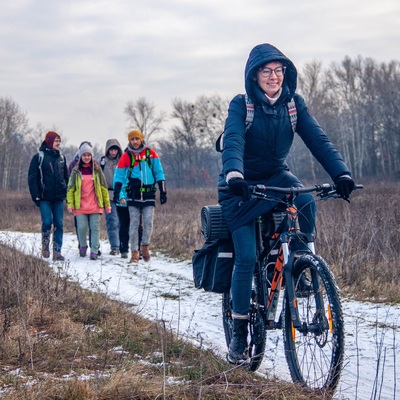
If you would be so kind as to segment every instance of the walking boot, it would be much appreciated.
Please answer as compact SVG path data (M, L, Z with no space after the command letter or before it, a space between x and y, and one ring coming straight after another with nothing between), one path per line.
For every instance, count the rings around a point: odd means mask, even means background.
M45 258L49 258L50 256L49 243L50 245L50 232L42 232L42 257Z
M86 246L81 246L80 245L79 250L80 257L84 257L86 256L88 247Z
M141 251L143 259L146 262L150 261L149 245L142 245L141 247Z
M61 254L60 252L53 252L53 261L65 261L65 259Z
M232 364L236 364L239 365L247 363L249 361L248 354L248 346L247 342L248 330L248 319L233 319L233 335L230 343L227 357L227 361Z
M131 258L129 262L132 263L137 263L139 260L140 256L139 251L132 251L131 254Z

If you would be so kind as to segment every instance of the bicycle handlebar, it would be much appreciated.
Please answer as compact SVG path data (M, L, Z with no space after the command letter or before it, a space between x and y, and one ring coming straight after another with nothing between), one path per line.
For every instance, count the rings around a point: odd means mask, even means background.
M249 185L250 192L253 194L263 194L267 191L270 191L283 194L294 195L298 195L304 193L310 193L314 192L318 194L321 198L325 198L328 196L332 196L336 194L336 184L330 184L326 183L307 187L285 187L266 186L261 184L253 185ZM230 191L229 186L218 187L218 191ZM363 189L363 185L355 185L354 190L359 190Z

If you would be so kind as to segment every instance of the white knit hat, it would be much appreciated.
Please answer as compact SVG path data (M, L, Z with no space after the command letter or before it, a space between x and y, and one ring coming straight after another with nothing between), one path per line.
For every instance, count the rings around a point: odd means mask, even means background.
M93 148L88 142L84 142L79 149L79 157L81 158L83 154L88 153L90 153L92 156L92 158L94 154L93 152Z

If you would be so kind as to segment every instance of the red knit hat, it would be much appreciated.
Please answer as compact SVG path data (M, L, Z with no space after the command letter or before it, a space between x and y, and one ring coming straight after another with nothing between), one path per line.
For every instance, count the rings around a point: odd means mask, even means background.
M61 139L59 134L53 131L50 131L46 133L45 140L44 140L48 148L51 149L53 148L53 145L54 141L57 137Z

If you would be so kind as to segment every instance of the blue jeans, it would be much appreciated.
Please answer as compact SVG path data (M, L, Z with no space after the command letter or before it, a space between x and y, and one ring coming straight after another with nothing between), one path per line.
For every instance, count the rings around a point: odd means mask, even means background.
M252 280L255 266L256 258L255 227L255 220L241 227L232 232L232 236L235 252L235 265L232 277L232 309L235 314L248 315L252 288ZM316 208L315 203L311 194L303 194L296 198L295 203L299 211L299 221L302 232L311 233L314 231L316 215Z
M105 213L108 238L111 248L112 249L119 249L120 247L119 232L119 221L117 211L117 207L114 201L111 201L111 213L109 214Z
M55 201L53 202L41 200L40 203L40 211L42 223L42 232L43 236L46 240L50 240L50 235L53 224L54 225L53 240L53 252L61 252L63 241L63 227L64 205L64 201Z
M141 217L142 216L143 231L142 240L141 244L146 246L150 244L153 227L154 209L156 208L153 206L148 206L141 208L129 206L130 226L129 234L130 238L131 251L135 251L139 250L138 244L139 242L139 229Z

